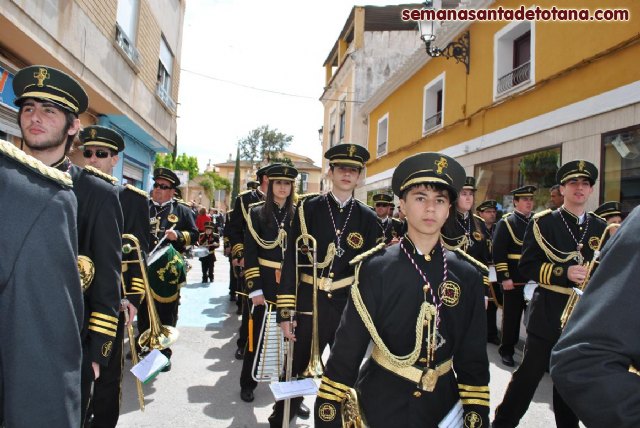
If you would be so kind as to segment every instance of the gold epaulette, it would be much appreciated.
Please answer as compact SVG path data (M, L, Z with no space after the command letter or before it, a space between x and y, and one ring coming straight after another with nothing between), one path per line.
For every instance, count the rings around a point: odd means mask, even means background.
M85 170L95 176L96 176L113 185L114 184L118 181L118 179L110 175L105 173L94 167L89 165L85 165L84 170Z
M317 196L321 194L319 193L305 193L307 194L303 194L297 195L298 201L301 201L310 197Z
M512 212L508 212L508 213L503 214L502 218L506 218L511 215L512 215Z
M470 262L481 270L483 274L488 274L489 270L487 266L469 255L463 251L459 249L455 249L454 252L462 256Z
M248 208L250 209L254 207L254 206L258 206L265 203L267 201L260 201L256 202L249 204Z
M182 205L190 209L191 209L191 205L186 202L182 199L176 199L177 203Z
M532 217L533 219L537 219L542 217L546 215L551 213L554 210L548 209L542 211L538 213L537 213Z
M240 192L238 195L238 197L244 195L248 193L250 193L254 190L247 190Z
M139 194L147 199L149 199L149 194L141 189L138 188L130 184L126 184L125 186L127 189Z
M8 157L22 164L40 175L66 187L73 187L73 183L70 175L67 173L54 168L50 167L33 157L28 155L10 143L0 139L0 152L4 154Z
M349 263L350 265L354 265L364 260L380 250L386 247L386 243L382 242L369 250L353 258Z
M475 214L473 214L474 217L479 220L483 222L481 223L485 223L485 220L481 217Z
M392 221L394 221L398 223L402 224L403 222L397 218L393 217L392 216Z

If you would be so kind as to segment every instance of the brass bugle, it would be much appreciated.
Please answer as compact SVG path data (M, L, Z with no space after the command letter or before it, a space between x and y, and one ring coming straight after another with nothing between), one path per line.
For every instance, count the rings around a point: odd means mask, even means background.
M602 235L594 252L592 260L586 264L588 269L584 279L578 286L573 288L571 294L560 317L561 328L564 328L574 310L576 305L587 286L594 268L601 253L602 246L606 243L608 235L615 229L619 228L621 224L615 223L610 223L605 229Z

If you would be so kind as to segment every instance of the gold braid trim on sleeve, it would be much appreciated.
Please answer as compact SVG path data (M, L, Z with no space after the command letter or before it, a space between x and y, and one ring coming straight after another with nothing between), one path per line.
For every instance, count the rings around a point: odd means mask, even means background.
M394 366L400 368L412 366L417 360L421 351L423 336L423 321L430 306L426 301L422 303L416 324L416 339L415 346L412 352L403 356L396 356L389 350L379 335L371 317L363 301L359 292L359 271L362 265L360 262L355 268L355 280L351 288L351 296L355 307L371 337L373 341L380 351L390 362Z

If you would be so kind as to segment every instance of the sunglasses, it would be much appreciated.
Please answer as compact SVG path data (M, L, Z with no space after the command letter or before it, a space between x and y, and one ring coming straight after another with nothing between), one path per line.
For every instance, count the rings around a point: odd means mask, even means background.
M172 188L171 186L163 184L154 183L153 186L154 189L160 188L162 190L167 190Z
M111 155L110 151L106 150L96 150L95 152L89 149L85 149L83 152L83 157L88 159L92 157L95 154L96 157L102 159L109 157Z

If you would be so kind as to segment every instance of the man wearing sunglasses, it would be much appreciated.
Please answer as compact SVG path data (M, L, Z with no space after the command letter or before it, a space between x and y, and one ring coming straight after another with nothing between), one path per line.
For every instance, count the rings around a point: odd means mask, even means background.
M121 239L123 221L117 190L99 171L88 167L84 169L72 164L67 154L80 127L79 115L88 108L88 99L85 91L73 78L63 72L47 66L29 66L17 72L12 85L16 96L15 104L19 107L18 122L21 129L25 152L46 164L70 174L73 182L73 190L78 202L77 218L78 252L82 258L81 277L83 281L85 311L82 336L82 342L81 419L77 422L79 426L84 419L93 381L99 377L101 369L107 366L110 360L116 336L120 303ZM93 278L83 274L85 270L94 270ZM45 264L51 260L41 260Z
M111 362L102 370L100 378L95 382L93 396L88 413L87 421L90 421L92 428L107 427L115 427L119 418L122 374L124 328L130 324L136 316L140 303L145 292L142 273L139 264L127 262L127 269L123 271L124 287L126 293L121 302L117 331L113 346ZM80 132L80 147L72 152L71 157L78 166L91 166L110 176L119 159L119 153L125 149L125 142L121 135L113 129L100 126L88 126ZM122 186L117 186L124 219L123 234L132 234L139 240L142 253L147 255L150 225L149 220L149 194L131 185ZM136 261L135 251L127 255L123 254L123 259Z
M380 235L377 241L378 243L383 242L388 245L393 243L397 243L400 236L402 236L402 223L398 220L391 217L390 212L392 211L393 201L393 197L385 193L378 193L373 196L374 207L377 217L378 225L380 229Z
M199 234L192 211L189 207L177 201L174 197L180 181L176 174L168 168L156 168L154 172L154 181L149 208L151 227L151 235L150 248L154 249L165 236L157 251L170 245L180 254L189 246L197 242ZM170 270L176 271L172 265L166 275L156 275L158 268L170 267L168 263L159 263L163 266L155 266L150 262L149 270L150 284L154 299L155 307L161 324L176 327L180 294L180 288L186 278L186 272L179 273L179 277L171 278ZM147 305L141 305L138 315L138 328L140 335L150 327ZM169 347L160 351L168 358L171 359L172 351ZM170 363L162 371L168 371L171 367ZM179 261L184 264L184 259Z

